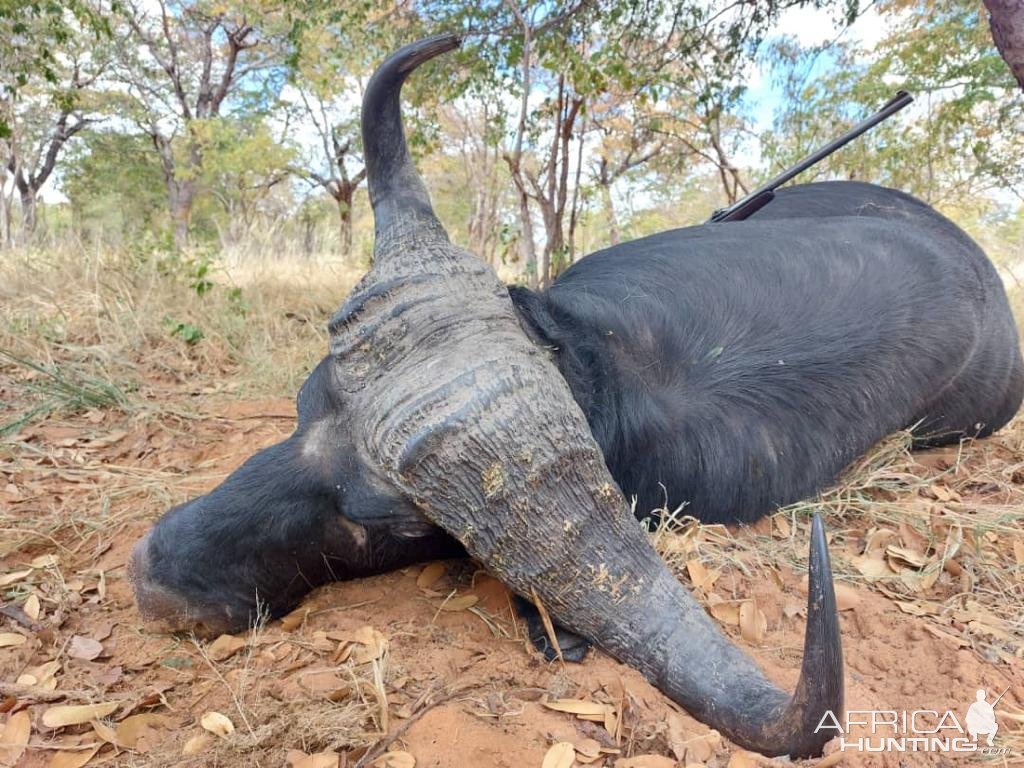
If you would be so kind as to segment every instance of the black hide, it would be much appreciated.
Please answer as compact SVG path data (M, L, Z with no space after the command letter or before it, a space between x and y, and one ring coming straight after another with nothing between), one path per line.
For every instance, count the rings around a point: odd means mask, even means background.
M843 468L883 436L912 425L921 445L936 445L991 433L1009 420L1020 405L1024 380L1017 333L1000 279L988 259L966 234L926 205L902 193L858 182L830 182L790 187L748 221L673 230L599 251L570 266L543 295L512 287L510 293L527 322L550 347L584 411L611 472L627 497L636 496L638 516L666 504L671 509L685 503L687 512L706 522L750 522L779 506L807 497L835 481Z

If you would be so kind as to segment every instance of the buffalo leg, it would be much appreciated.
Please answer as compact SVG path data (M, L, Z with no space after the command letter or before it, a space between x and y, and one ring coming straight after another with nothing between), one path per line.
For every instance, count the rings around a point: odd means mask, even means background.
M537 608L531 601L516 595L514 601L517 613L526 623L529 640L536 650L542 653L547 661L554 661L558 657ZM555 623L553 627L556 638L563 660L575 663L581 663L592 645L587 639Z

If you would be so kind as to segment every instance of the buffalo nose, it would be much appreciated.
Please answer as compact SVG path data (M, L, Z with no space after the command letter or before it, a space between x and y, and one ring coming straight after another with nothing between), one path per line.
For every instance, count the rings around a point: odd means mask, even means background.
M127 568L129 582L133 590L137 607L147 629L158 632L190 632L202 637L212 637L228 630L227 616L219 616L217 612L194 602L155 581L152 572L150 556L150 534L146 534L135 546L128 561Z

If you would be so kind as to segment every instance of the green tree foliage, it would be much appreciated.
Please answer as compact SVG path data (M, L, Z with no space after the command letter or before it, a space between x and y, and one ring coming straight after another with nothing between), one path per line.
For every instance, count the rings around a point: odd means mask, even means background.
M204 161L201 178L203 189L217 204L219 210L210 217L226 242L238 242L255 226L261 217L279 218L287 214L287 201L282 208L274 198L275 189L288 181L294 152L291 146L280 142L265 121L229 119L215 119L192 123L192 135L202 148Z
M245 0L226 2L215 0L158 0L154 3L137 0L113 0L104 8L115 26L118 53L114 79L120 88L124 116L151 139L161 162L176 248L187 245L193 208L200 189L206 158L203 132L207 124L238 109L258 114L280 81L273 75L286 57L285 47L291 27L285 4L272 0Z
M993 206L992 190L1024 198L1024 102L1015 94L1016 83L992 44L981 8L968 0L889 0L880 9L891 24L889 33L870 52L839 44L822 50L802 50L788 41L778 45L773 53L785 80L786 97L772 134L762 139L773 170L786 165L835 136L886 101L898 87L915 94L917 104L828 159L799 180L829 177L854 178L896 186L940 206L980 214Z
M357 107L362 85L369 77L377 63L406 38L417 17L405 8L378 2L356 2L341 6L316 0L308 0L301 5L302 17L294 25L291 35L294 51L290 61L289 86L282 100L296 124L306 127L315 138L306 149L301 162L293 165L293 172L313 189L325 193L335 203L341 254L348 257L353 247L353 210L357 190L365 179Z
M35 80L57 84L60 79L62 66L60 55L66 46L77 38L97 40L109 34L107 19L83 0L66 0L62 3L45 0L0 0L0 103L9 106L16 100L20 91ZM4 110L0 115L0 139L10 135L9 115Z
M12 211L28 231L41 188L55 184L67 194L76 234L113 243L155 242L181 250L325 253L362 263L371 257L372 221L366 200L359 117L362 90L373 68L396 46L426 34L456 30L466 35L462 50L423 67L402 97L414 154L451 234L513 278L543 285L581 254L622 238L704 219L713 209L843 131L904 86L918 95L916 105L799 179L832 176L880 181L915 193L996 238L1019 238L1024 159L1021 98L992 40L984 10L973 0L878 0L870 5L888 26L886 36L869 50L842 41L841 27L859 23L856 0L787 0L736 3L731 0L485 0L476 4L434 0L74 0L64 3L0 2L0 221L0 247L10 244ZM810 51L778 36L782 16L794 7L824 9L841 41ZM748 84L767 58L783 89L775 126L761 136L749 111Z
M118 245L148 241L170 245L169 221L161 166L149 139L141 134L109 131L93 131L86 133L67 159L62 182L62 189L69 199L73 219L78 232L88 240L105 242Z
M106 67L109 44L101 19L76 2L67 5L26 3L19 14L0 0L0 188L6 192L0 212L0 241L9 245L17 238L26 243L35 234L37 202L40 191L57 169L58 162L76 135L100 118L100 97L93 87ZM20 202L20 225L14 226L13 196Z

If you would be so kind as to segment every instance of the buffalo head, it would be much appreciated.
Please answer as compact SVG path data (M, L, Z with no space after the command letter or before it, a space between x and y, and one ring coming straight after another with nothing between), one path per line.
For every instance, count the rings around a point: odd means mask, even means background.
M769 754L809 755L819 752L828 736L814 732L826 710L841 710L843 682L838 622L821 522L813 526L807 639L800 679L793 697L778 689L718 629L657 556L614 482L582 413L552 361L523 331L505 287L487 264L449 241L409 156L401 121L399 91L407 76L420 64L459 45L457 37L441 36L414 43L396 52L376 71L365 92L362 123L370 197L375 217L375 264L330 322L331 349L298 394L298 429L289 439L254 456L214 491L168 512L134 551L131 570L140 611L168 627L212 632L241 628L254 619L261 603L273 614L285 612L318 582L367 574L463 548L518 593L537 596L555 619L639 670L675 701L743 746Z

